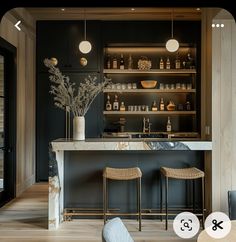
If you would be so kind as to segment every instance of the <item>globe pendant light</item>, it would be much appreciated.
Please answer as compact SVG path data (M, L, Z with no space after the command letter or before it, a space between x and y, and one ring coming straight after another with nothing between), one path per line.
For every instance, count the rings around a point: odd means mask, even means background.
M166 49L170 52L174 52L178 50L179 46L179 42L175 39L173 37L173 11L172 11L171 26L171 39L169 39L166 43Z
M92 46L90 42L86 40L86 16L84 19L84 40L80 42L79 46L79 50L84 54L86 54L90 52L92 48Z

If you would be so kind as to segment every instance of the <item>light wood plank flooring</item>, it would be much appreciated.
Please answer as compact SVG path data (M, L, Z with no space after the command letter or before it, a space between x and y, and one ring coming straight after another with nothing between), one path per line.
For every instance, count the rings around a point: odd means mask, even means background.
M57 231L47 231L47 224L48 192L48 185L45 183L39 183L32 186L19 197L14 200L0 209L0 242L11 242L15 241L20 242L27 242L32 241L43 242L70 241L93 242L101 242L101 233L103 225L103 221L100 219L79 219L68 222L64 222ZM164 229L164 223L154 220L143 220L142 232L137 231L138 223L134 220L124 220L124 222L135 241L136 242L164 242L168 241L181 242L191 242L196 241L196 239L190 240L183 240L178 238L174 233L171 224L168 233Z

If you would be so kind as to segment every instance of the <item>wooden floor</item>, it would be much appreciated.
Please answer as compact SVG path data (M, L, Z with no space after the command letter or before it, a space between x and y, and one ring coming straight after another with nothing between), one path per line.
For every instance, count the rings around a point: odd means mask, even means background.
M14 200L0 209L0 242L11 242L15 241L20 242L26 242L33 241L42 242L71 241L92 242L97 241L101 242L101 233L103 225L103 220L83 219L74 220L69 222L64 222L57 231L47 231L47 224L48 190L47 184L40 184L35 184L26 191L18 198ZM171 225L168 233L164 229L164 223L154 220L143 220L142 233L137 230L138 226L137 221L131 220L124 220L124 222L135 241L136 242L163 242L167 241L190 242L197 241L196 239L188 240L184 240L177 237L174 233Z

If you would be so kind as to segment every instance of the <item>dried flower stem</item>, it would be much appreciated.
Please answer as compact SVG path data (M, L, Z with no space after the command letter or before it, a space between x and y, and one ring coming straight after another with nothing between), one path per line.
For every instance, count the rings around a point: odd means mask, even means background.
M80 83L77 91L77 95L75 95L75 83L71 83L69 77L62 74L59 69L54 66L51 60L45 58L44 62L45 66L49 68L49 74L50 72L49 80L55 85L51 85L50 90L50 94L54 94L54 102L55 106L64 110L72 112L74 116L85 116L89 108L94 100L101 91L105 88L107 84L110 84L110 80L106 78L102 83L96 83L96 77L91 77L90 75L86 78Z

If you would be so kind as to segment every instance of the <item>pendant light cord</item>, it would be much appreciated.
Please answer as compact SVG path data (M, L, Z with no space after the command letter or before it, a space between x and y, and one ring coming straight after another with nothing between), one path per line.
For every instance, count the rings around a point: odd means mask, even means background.
M84 38L86 42L86 11L84 8Z
M173 8L172 10L172 14L171 17L172 15L171 20L171 35L173 40Z

